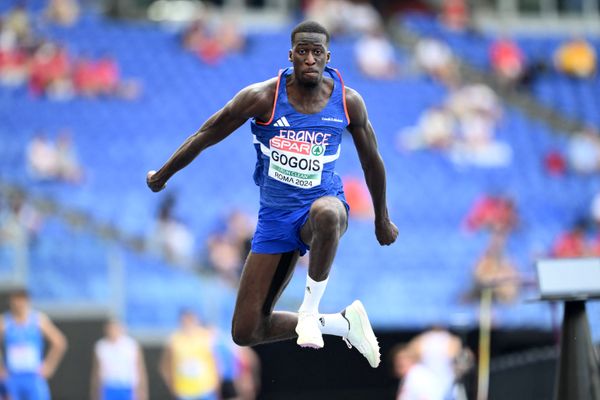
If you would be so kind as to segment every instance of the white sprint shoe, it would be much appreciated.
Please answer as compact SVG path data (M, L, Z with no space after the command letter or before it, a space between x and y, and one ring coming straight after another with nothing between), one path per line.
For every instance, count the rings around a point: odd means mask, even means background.
M349 323L349 330L347 338L343 338L349 348L356 347L359 352L365 357L373 368L377 368L380 363L380 350L378 342L370 323L365 309L363 305L359 300L355 300L351 305L346 308L344 315Z
M321 331L319 326L318 315L304 312L298 312L298 322L295 330L298 335L297 342L298 346L319 349L324 348L324 343Z

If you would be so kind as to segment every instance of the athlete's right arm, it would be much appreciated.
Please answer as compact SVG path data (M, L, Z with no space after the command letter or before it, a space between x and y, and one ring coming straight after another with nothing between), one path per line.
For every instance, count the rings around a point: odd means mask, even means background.
M175 152L164 165L155 173L151 171L147 176L147 183L152 191L157 192L163 189L167 182L173 175L193 161L204 149L217 143L224 139L246 122L251 117L262 117L269 114L273 105L274 91L276 80L271 80L251 85L243 89L221 109L209 118L196 133L189 137Z
M172 372L173 368L172 363L173 361L172 356L171 343L170 340L164 349L160 359L159 367L159 371L167 387L172 394L174 394L173 380L173 376Z
M92 363L91 375L90 384L90 400L98 400L100 397L100 381L99 362L95 347L94 349Z

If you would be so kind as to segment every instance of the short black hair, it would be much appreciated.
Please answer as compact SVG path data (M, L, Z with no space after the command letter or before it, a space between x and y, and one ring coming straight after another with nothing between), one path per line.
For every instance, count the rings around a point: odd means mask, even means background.
M11 290L9 296L13 298L22 298L29 299L29 293L27 289L25 288L14 288L16 289Z
M293 47L295 35L298 33L318 33L326 35L326 44L329 45L330 35L328 31L325 27L318 23L314 21L303 21L294 28L291 33L291 43Z

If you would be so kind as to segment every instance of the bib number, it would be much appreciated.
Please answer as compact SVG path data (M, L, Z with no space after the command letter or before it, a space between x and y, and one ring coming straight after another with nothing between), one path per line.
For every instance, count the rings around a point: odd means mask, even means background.
M291 140L281 137L273 137L270 141L270 161L268 173L269 177L292 186L307 189L320 185L323 168L323 156L325 149L323 145L319 144L313 144L306 142Z
M10 370L14 372L36 372L40 365L40 361L35 347L28 344L16 344L8 347L7 352L7 364Z

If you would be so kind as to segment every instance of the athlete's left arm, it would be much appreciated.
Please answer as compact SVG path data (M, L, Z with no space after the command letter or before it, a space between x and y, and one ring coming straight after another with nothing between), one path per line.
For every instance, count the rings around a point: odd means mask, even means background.
M43 334L50 344L49 350L46 357L43 362L41 372L44 377L49 378L54 374L67 348L67 341L64 335L46 315L40 313L40 328Z
M361 163L367 185L371 195L375 213L375 230L377 239L381 245L390 245L397 239L398 229L390 219L387 206L386 193L386 174L384 164L378 149L375 133L369 119L365 104L359 93L352 89L346 87L346 103L350 123L347 128L351 134Z

